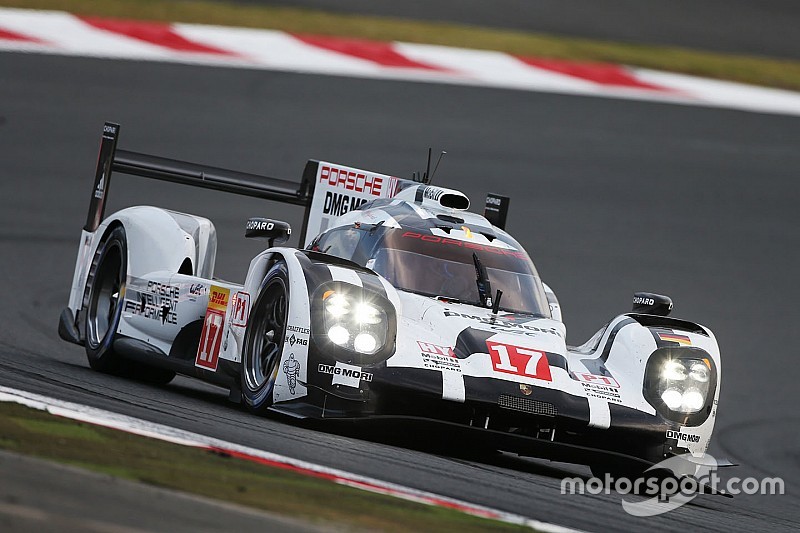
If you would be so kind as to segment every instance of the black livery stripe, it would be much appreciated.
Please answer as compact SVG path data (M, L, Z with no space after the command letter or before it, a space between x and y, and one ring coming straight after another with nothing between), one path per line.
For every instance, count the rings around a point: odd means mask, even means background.
M625 318L615 325L609 334L608 338L601 354L599 357L591 359L582 359L581 361L586 367L591 374L602 376L611 375L605 367L605 364L608 358L616 336L621 329L629 325L637 323L636 321L630 318Z
M468 327L459 334L453 350L458 359L464 359L476 353L488 354L486 341L499 333L492 331L487 331ZM554 367L561 368L568 371L566 358L560 354L548 352L545 352L549 366Z
M388 299L388 296L385 287L375 275L364 272L356 272L362 283L363 287L376 293Z
M309 296L313 294L315 289L325 282L331 282L333 279L330 270L326 265L312 261L305 253L299 251L295 254L299 261L303 271L308 290Z

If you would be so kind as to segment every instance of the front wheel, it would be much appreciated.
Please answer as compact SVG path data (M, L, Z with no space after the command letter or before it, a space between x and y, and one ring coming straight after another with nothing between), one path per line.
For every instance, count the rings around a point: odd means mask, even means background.
M264 413L273 403L273 392L283 348L287 324L289 289L288 273L285 263L280 262L270 269L262 284L249 318L243 344L241 368L241 387L243 401L247 408L258 414Z

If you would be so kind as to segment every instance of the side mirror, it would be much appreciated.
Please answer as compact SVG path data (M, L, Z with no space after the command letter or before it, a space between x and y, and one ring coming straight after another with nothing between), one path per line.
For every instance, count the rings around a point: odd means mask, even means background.
M287 241L291 235L291 226L286 222L262 218L251 218L247 221L245 234L245 238L267 239L271 248L275 242L280 243Z
M633 299L632 313L648 314L660 316L668 316L673 308L673 303L670 297L663 295L645 292L635 292Z

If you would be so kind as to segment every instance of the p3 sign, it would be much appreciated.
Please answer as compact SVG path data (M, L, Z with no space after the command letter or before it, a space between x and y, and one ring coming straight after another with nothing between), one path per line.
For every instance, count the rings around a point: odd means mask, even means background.
M546 354L541 351L486 340L486 343L492 363L495 372L514 375L548 381L552 381L550 370Z

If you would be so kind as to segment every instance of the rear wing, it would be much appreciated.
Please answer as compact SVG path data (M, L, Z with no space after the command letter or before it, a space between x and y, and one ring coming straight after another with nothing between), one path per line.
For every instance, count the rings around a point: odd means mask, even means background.
M84 231L94 233L102 222L113 172L194 186L301 206L305 208L302 230L300 234L300 247L305 247L319 234L326 230L336 218L370 200L393 197L402 190L411 187L425 187L423 183L313 159L307 162L300 183L271 177L202 165L119 149L117 147L121 125L106 121L103 131L91 199ZM504 228L509 198L490 194L487 198L485 215L497 226Z
M302 206L305 211L299 246L304 247L329 226L332 220L372 199L393 197L402 187L419 184L412 181L326 162L311 160L307 163L300 183L287 180L202 165L119 149L117 147L121 125L106 121L103 129L93 189L84 230L93 234L103 220L113 172L166 181Z
M84 230L93 233L103 220L113 172L177 183L271 200L309 207L313 185L304 180L300 183L270 177L201 165L119 149L117 147L121 125L108 122L104 125L91 200Z

